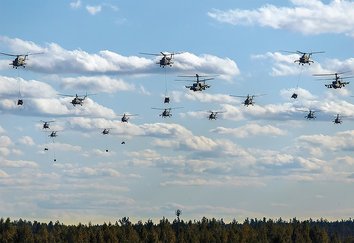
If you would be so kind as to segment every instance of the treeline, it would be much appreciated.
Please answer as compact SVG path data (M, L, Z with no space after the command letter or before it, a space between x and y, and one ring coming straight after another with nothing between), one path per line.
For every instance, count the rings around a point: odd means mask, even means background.
M112 224L94 225L90 223L87 225L80 224L76 225L65 225L59 222L40 223L36 221L32 222L23 220L11 221L9 218L0 220L0 242L23 242L27 243L36 242L48 242L52 243L59 242L73 242L77 243L84 242L116 242L120 243L149 242L155 243L156 242L186 242L190 243L197 242L228 242L232 243L241 242L297 242L301 243L312 242L326 243L327 242L335 243L340 242L354 242L354 221L350 219L346 220L331 222L324 220L312 220L300 221L295 218L289 221L265 219L260 220L256 219L246 219L242 224L235 220L229 224L221 220L203 218L198 221L185 221L177 219L170 223L165 217L156 224L149 220L144 223L140 221L134 224L130 222L129 218L125 217Z

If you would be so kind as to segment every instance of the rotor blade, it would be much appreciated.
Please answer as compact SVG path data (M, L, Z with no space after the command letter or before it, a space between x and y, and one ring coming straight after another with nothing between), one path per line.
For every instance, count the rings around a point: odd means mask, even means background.
M235 95L230 95L228 96L234 97L247 98L249 96L245 96Z
M292 51L280 50L280 52L290 53L297 54L298 54L298 52Z
M200 79L199 82L205 82L203 81L213 80L215 78L206 78L204 79Z
M313 76L330 76L338 74L339 73L330 73L326 74L313 74Z
M176 109L180 109L185 107L173 107L172 108L168 108L169 110Z
M161 110L166 110L163 108L157 108L153 107L150 109Z
M301 54L308 54L310 53L302 52L297 50L296 53Z
M77 95L70 95L62 94L58 94L58 95L66 97L75 97Z
M40 52L36 53L30 53L26 54L27 56L30 55L35 55L44 54L44 52Z
M128 114L126 113L118 116L127 116L125 117L132 116L138 116L138 114Z
M318 51L316 52L311 52L307 54L312 54L325 53L324 51Z
M147 53L141 52L138 54L148 55L161 56L161 54L153 53Z
M11 54L0 52L0 54L8 56L14 56L15 57L20 56L22 55L17 55Z

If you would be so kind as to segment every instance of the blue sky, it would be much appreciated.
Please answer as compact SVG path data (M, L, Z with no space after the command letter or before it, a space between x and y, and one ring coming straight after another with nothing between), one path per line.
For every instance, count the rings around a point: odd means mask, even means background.
M26 68L12 69L9 63L12 59L2 55L0 59L0 185L1 216L34 220L59 220L65 223L89 222L102 223L128 216L134 221L166 217L172 220L176 209L182 209L182 219L198 219L204 216L243 221L246 217L343 219L352 217L354 198L352 192L354 173L354 126L353 83L341 89L328 89L312 74L350 71L349 76L354 74L354 19L354 1L293 0L289 1L182 1L175 2L157 1L45 1L25 2L20 5L5 1L0 4L0 18L2 25L0 36L0 52L13 53L43 52L43 55L30 56ZM209 83L212 87L202 92L189 91L183 86L189 83L175 82L179 75L192 75L196 74L219 75ZM142 52L159 53L159 51L184 53L175 56L173 67L161 68L155 64L157 57L138 54ZM293 63L299 56L281 51L326 51L313 56L314 64L303 67ZM164 119L152 107L167 107L162 101L166 92L171 98L170 107L184 107L172 111L173 117ZM84 94L91 93L82 106L72 107L69 98L58 94ZM256 105L248 107L242 105L243 100L229 95L266 94L255 98ZM50 127L59 132L53 141L43 129L40 120L54 120ZM214 122L207 119L208 110L223 111ZM308 120L304 118L308 109L318 110L316 120ZM125 123L120 123L122 113L138 114ZM343 116L343 124L333 124L334 116L339 113ZM16 105L20 90L24 106ZM103 128L112 128L109 135L101 135ZM296 100L290 98L294 91L300 94Z

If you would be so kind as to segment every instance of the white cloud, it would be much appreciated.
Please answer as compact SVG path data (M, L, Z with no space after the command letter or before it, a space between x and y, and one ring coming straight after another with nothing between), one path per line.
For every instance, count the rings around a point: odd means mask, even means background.
M303 135L298 138L298 142L299 142L304 145L303 146L305 149L307 145L308 146L312 147L313 146L317 147L320 146L320 149L324 151L354 151L354 130L348 130L350 131L339 132L332 136L328 135L319 134L317 135Z
M0 87L0 96L3 98L19 98L19 93L21 90L21 96L27 98L48 98L56 96L56 92L49 84L35 80L25 80L19 77L17 78L2 76L0 76L0 81L2 84Z
M197 73L214 74L218 74L221 79L229 80L233 77L240 74L237 64L232 60L228 58L222 58L208 54L204 54L200 56L197 56L191 53L187 52L183 52L182 54L175 56L175 60L174 67L177 72Z
M156 65L154 60L143 57L133 56L124 56L108 50L103 50L93 54L88 53L80 49L74 50L67 50L55 43L50 43L42 47L32 42L0 36L0 43L14 51L18 52L22 49L24 53L31 52L44 52L44 54L35 56L28 61L26 68L36 72L56 74L64 73L100 75L129 74L143 74L160 73L161 69ZM174 68L170 70L174 73L195 73L200 72L208 74L219 74L218 78L225 79L230 79L240 73L236 63L232 60L228 58L222 58L207 54L197 56L191 53L186 52L175 56ZM5 69L9 68L8 62L3 64L0 68Z
M0 178L5 178L10 176L4 171L0 169Z
M77 9L81 7L81 1L80 0L76 0L78 1L70 2L70 7L73 9Z
M236 128L232 128L218 127L216 128L211 130L211 132L215 132L215 133L232 135L237 137L242 138L253 136L260 136L258 135L265 136L269 135L272 136L282 136L286 135L286 131L280 129L271 125L265 125L263 126L256 123L252 123Z
M285 29L310 35L314 34L333 33L350 35L354 37L354 19L347 16L354 16L354 2L345 0L339 1L332 1L328 4L323 3L322 1L316 0L305 1L299 0L292 0L293 7L279 7L269 4L254 10L246 10L236 9L223 11L221 10L214 10L208 13L209 17L213 18L220 22L235 25L256 25L273 28L274 29Z
M88 5L87 4L86 9L91 15L95 15L100 12L102 11L102 7L103 6L99 5L94 6Z
M95 176L104 177L116 177L120 176L120 173L117 171L113 169L109 168L103 168L85 167L81 167L79 168L68 169L64 170L64 171L66 175L74 177L91 177Z
M93 77L81 76L73 78L71 77L67 78L63 78L62 86L66 89L78 90L82 90L98 92L114 93L120 91L131 91L135 90L135 85L133 84L126 83L123 79L113 78L106 76L95 76Z
M28 136L24 136L19 139L19 143L30 146L36 145L35 144L32 138Z
M38 166L39 165L35 162L31 161L15 160L12 160L0 159L0 165L1 167L18 168L37 168Z
M188 90L184 92L176 91L172 91L171 93L171 97L174 101L179 102L186 99L189 100L193 101L197 101L205 103L235 103L239 100L226 94L213 94L202 92L195 92Z

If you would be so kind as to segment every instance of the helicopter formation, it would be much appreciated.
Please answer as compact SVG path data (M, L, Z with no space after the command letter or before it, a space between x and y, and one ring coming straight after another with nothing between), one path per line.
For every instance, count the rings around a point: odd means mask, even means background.
M182 78L184 79L178 79L174 81L189 82L193 83L190 85L185 85L186 88L194 92L202 92L210 88L212 86L206 82L214 79L217 75L206 75L197 73L193 75L180 75L176 77ZM320 77L325 77L318 80L333 81L330 83L324 86L328 88L339 89L343 88L351 82L346 81L346 79L353 78L354 76L343 76L343 74L348 74L349 71L338 72L331 73L313 74L313 76ZM172 67L174 63L173 59L175 55L180 54L184 52L175 52L145 53L143 52L139 54L147 55L160 56L161 58L156 64L163 68L167 67ZM18 55L0 52L1 55L11 56L16 58L9 64L14 68L22 67L25 68L27 64L28 56L42 54L44 53L36 53L20 54ZM301 55L301 56L293 62L303 66L306 64L310 65L315 62L311 58L313 54L325 53L322 51L313 52L289 51L284 51L282 52L293 53ZM59 94L61 96L74 98L69 102L74 106L83 106L87 97L94 94L81 95L75 94L76 95ZM264 96L265 94L252 95L248 94L246 95L230 95L231 97L244 98L246 99L241 103L247 107L255 105L254 99L255 97ZM172 110L184 108L182 107L168 107L162 108L152 107L151 109L163 111L158 115L163 118L168 118L172 117ZM218 118L218 114L226 112L224 111L216 111L208 110L209 114L207 118L210 120L215 120ZM320 112L317 110L308 109L308 114L304 117L308 120L316 120L315 112ZM121 123L127 123L131 116L137 116L137 114L130 114L124 113L121 118ZM54 120L45 121L41 120L43 130L51 130L50 125ZM342 116L339 113L332 122L336 124L342 124ZM49 137L54 139L58 136L57 131L52 130L48 136ZM105 128L100 132L104 135L108 135L112 128ZM170 104L170 98L166 95L164 99L164 104ZM298 94L294 92L291 97L293 99L298 99ZM18 98L17 105L23 105L23 100ZM49 150L46 146L45 151ZM121 144L125 144L124 140ZM109 152L107 148L105 152Z

